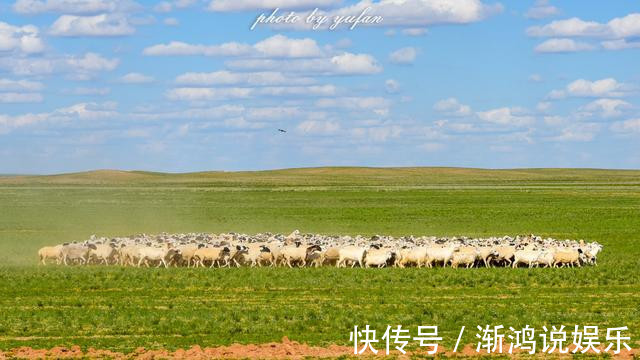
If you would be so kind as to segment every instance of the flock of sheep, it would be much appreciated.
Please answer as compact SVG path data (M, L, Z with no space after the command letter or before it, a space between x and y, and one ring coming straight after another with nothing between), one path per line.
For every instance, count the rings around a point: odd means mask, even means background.
M302 234L297 230L288 235L266 233L250 235L232 233L224 234L166 234L108 238L91 236L88 241L68 243L40 248L38 253L41 263L47 265L47 260L66 265L79 265L96 264L130 266L183 266L187 267L276 266L302 267L306 266L369 267L445 266L471 268L475 266L490 267L494 266L561 267L569 266L596 265L597 257L603 246L596 242L588 243L572 240L561 241L532 235L527 236L479 238L456 237L452 238L375 236L371 237L331 236L315 234Z

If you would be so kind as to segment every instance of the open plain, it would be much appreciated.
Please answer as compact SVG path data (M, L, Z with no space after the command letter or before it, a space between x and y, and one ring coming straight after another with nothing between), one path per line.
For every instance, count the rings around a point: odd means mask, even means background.
M486 170L451 168L317 168L254 172L218 172L183 174L107 171L47 176L0 176L0 351L23 346L42 348L77 345L128 353L138 347L174 350L197 344L204 347L241 343L262 344L287 338L315 346L348 345L352 326L368 324L379 331L399 324L414 331L417 325L439 325L444 345L451 348L462 325L474 330L476 325L533 326L554 325L628 326L635 348L640 334L640 171L560 169ZM287 233L293 230L327 234L469 236L481 237L532 233L559 239L583 239L605 245L595 267L553 269L438 268L340 269L332 268L152 268L38 265L37 251L41 246L84 239L91 235L118 236L141 233L231 232L256 233L265 231ZM465 344L475 343L474 331L469 330L463 338Z

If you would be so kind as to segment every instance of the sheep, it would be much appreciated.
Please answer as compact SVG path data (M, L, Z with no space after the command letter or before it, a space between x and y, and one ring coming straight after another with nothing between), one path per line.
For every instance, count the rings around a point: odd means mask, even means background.
M225 264L222 266L230 267L233 263L237 267L241 267L238 259L248 252L248 247L244 245L237 244L234 246L230 246L229 249L230 250L228 255L224 257Z
M83 265L87 264L90 249L94 249L97 247L95 245L91 244L86 245L82 244L77 244L68 244L62 246L60 254L64 265L69 265L69 261L76 261Z
M46 260L51 259L56 261L56 264L60 264L61 257L61 253L62 245L57 245L55 246L46 246L39 249L38 254L40 261L43 265L47 265Z
M496 249L498 253L498 255L495 260L499 263L504 262L505 265L511 266L513 257L516 250L515 246L498 246Z
M334 265L338 262L340 257L339 252L340 248L336 246L332 246L323 251L321 255L322 257L322 264Z
M366 252L366 249L363 247L354 246L350 245L351 246L346 246L339 249L339 259L337 263L336 262L336 267L341 267L344 265L346 268L346 261L352 262L352 269L357 263L361 268L363 265L363 263Z
M175 255L180 254L180 250L166 246L161 248L149 247L143 247L138 250L139 259L137 265L138 267L142 266L143 261L148 268L149 266L149 261L158 261L158 268L162 265L167 269L169 260Z
M210 248L204 247L199 248L195 251L193 256L194 262L194 267L200 266L204 267L205 261L210 261L211 263L209 267L211 268L215 265L220 265L230 253L230 248L225 246L226 247L214 247Z
M89 249L89 258L94 258L98 261L103 263L108 266L110 262L113 261L117 254L117 252L113 244L99 244L95 245L95 249Z
M480 247L478 250L478 260L482 261L485 267L491 267L491 261L499 256L499 252L495 248L491 247Z
M552 267L554 262L554 251L550 249L549 250L545 250L540 252L539 256L536 261L538 265L539 266L540 266L544 265L545 269L547 267Z
M364 265L369 268L374 266L379 268L386 267L387 263L393 256L393 250L386 248L379 249L372 249L366 252L366 255L364 261Z
M526 264L530 268L537 265L538 260L542 254L542 251L532 250L516 250L514 253L514 259L511 266L512 268L516 268L520 264Z
M431 268L434 264L442 262L444 268L451 259L456 248L455 246L451 246L443 247L436 246L427 248L427 267Z
M286 264L292 269L292 263L296 262L300 262L302 268L306 265L309 255L316 252L320 252L322 250L320 246L316 245L312 245L307 247L299 245L300 246L293 246L289 245L291 246L286 246L281 249L281 254L283 257Z
M467 268L472 268L475 264L478 253L476 249L472 247L464 247L455 249L451 256L451 264L452 268L458 268L459 265L463 265Z
M554 256L553 267L558 267L560 264L562 267L567 266L573 267L575 265L581 267L580 261L586 261L586 257L583 252L579 247L578 249L570 249L566 250L564 249L560 250L556 250L553 255Z
M263 253L270 253L270 249L264 244L259 244L251 244L248 248L247 253L242 256L243 263L249 264L252 267L261 266L260 261Z
M204 246L203 244L187 244L185 245L180 245L176 247L176 248L180 250L182 261L186 262L187 267L191 267L192 261L194 262L194 267L196 266L195 262L194 257L195 254L198 249Z
M118 254L121 266L129 265L134 266L137 262L139 258L139 251L143 246L138 244L130 245L124 245L124 243L118 251Z
M416 247L412 248L402 249L399 253L398 257L396 260L396 266L403 268L408 264L415 264L419 268L427 263L427 247Z

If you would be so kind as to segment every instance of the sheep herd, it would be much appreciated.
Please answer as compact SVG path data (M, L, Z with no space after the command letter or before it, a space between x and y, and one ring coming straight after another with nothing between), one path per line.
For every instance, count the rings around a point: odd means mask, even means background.
M475 266L491 267L495 266L512 267L570 267L597 264L597 255L604 247L596 242L587 243L581 240L558 240L531 235L511 237L470 238L464 237L443 238L410 236L397 238L389 236L331 236L315 234L303 234L296 230L288 235L265 233L250 235L233 233L219 234L192 233L180 234L140 235L110 238L91 236L89 240L44 247L37 252L41 263L46 265L47 261L67 265L84 265L93 264L131 266L163 266L204 267L277 266L300 267L310 266L363 267L423 267L444 266L471 268Z

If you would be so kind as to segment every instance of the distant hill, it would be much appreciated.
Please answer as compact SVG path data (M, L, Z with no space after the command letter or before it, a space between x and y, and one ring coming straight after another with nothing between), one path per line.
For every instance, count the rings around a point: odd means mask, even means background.
M640 184L640 170L572 169L507 169L503 170L464 168L423 167L382 168L362 167L320 167L316 168L298 168L275 170L227 172L219 171L184 173L168 173L137 171L102 170L52 175L0 175L0 186L53 185L155 186L305 186L418 186L441 185L484 185L549 184L611 184L625 185Z

